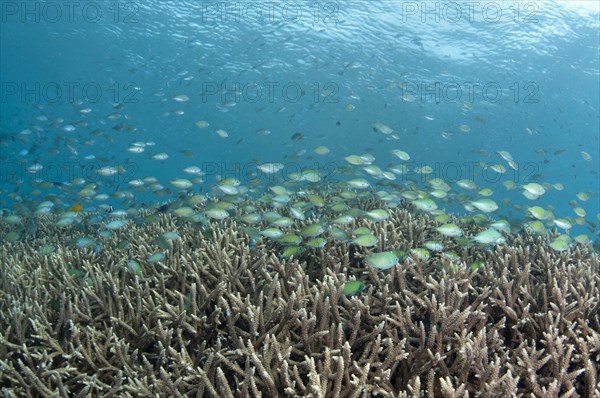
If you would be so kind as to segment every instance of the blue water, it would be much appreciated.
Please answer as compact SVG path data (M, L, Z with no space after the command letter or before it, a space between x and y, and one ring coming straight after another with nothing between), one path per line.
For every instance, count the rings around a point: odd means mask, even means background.
M282 162L290 172L305 167L316 168L330 180L344 180L352 175L344 156L372 151L379 167L402 163L388 152L395 147L411 154L410 167L430 165L435 175L450 182L465 177L494 190L492 198L500 204L504 197L521 206L537 204L554 210L556 217L574 217L569 200L586 209L588 222L598 222L600 137L599 104L599 17L597 1L481 2L471 10L466 3L382 1L356 2L227 3L184 1L82 2L70 9L69 2L37 1L18 2L2 1L0 33L2 209L33 208L48 192L59 196L55 199L66 207L76 201L80 186L67 189L49 187L37 192L36 179L65 183L79 177L98 184L97 192L131 191L134 197L126 202L112 198L108 201L122 207L169 199L128 187L127 181L153 175L166 187L171 178L188 177L181 169L196 164L207 173L195 190L208 192L219 176L234 176L248 183L254 176L254 162ZM532 181L564 184L564 191L550 190L536 201L525 200L519 188L508 192L500 183L509 178L519 185ZM389 140L370 126L378 120L396 130L399 140ZM122 165L126 172L102 178L94 170L107 165ZM503 164L508 171L502 176L473 166L481 162ZM523 218L525 209L502 203L500 213L513 218ZM139 155L126 149L132 141L155 142ZM512 170L495 152L508 150L520 167ZM311 150L325 144L332 152L320 157ZM396 181L423 180L422 176L412 172ZM35 162L45 167L36 174L25 170ZM574 194L584 191L591 196L587 202L578 201ZM162 162L149 158L160 151L170 155ZM209 121L210 127L201 130L194 125L197 120ZM230 137L220 138L214 129L225 129ZM65 131L63 126L81 121L73 131ZM190 98L185 102L174 101L173 97L184 94ZM299 142L290 138L298 131L304 136ZM122 114L117 120L107 118L113 111ZM584 160L579 151L590 153L591 161ZM84 204L88 209L98 205L92 199ZM256 133L260 128L272 131L267 135ZM460 126L469 125L470 132L462 132ZM89 134L101 128L102 135Z

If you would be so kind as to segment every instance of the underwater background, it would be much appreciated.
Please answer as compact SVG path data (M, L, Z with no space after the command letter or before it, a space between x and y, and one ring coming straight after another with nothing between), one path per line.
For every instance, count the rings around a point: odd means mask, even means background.
M600 203L598 199L600 158L600 7L598 1L374 2L44 1L0 1L0 395L7 397L71 396L178 397L600 397Z
M411 155L404 174L394 176L400 186L411 180L421 185L436 177L448 182L466 179L493 190L492 198L501 205L497 213L517 222L528 216L524 206L552 207L556 217L576 217L571 207L583 207L587 221L597 224L599 129L598 5L594 1L488 2L475 6L461 3L384 1L375 3L349 2L233 3L170 1L64 3L62 2L3 2L1 43L2 99L1 108L3 207L6 211L24 206L30 208L49 193L65 208L82 199L76 195L82 184L62 189L36 187L38 179L66 184L78 178L97 184L96 192L109 194L109 199L81 201L87 210L105 202L121 209L171 198L169 180L187 175L181 170L193 164L206 173L191 191L206 192L220 177L234 177L245 183L257 177L269 181L303 169L317 169L325 181L336 181L369 175L358 168L349 169L344 156L372 152L379 167L402 163L389 152L395 147ZM532 201L523 197L520 189L508 190L499 184L507 179L519 186L531 182L546 183L546 194ZM167 190L128 185L129 181L154 176ZM256 170L256 163L280 162L286 167L274 176ZM95 171L104 166L122 166L117 174L103 177ZM518 171L508 166L496 152L507 151L518 164ZM394 130L392 136L375 132L372 124L380 122ZM590 234L598 228L573 222L573 231ZM149 143L142 154L128 151L132 143ZM465 212L461 203L447 199L446 209ZM114 191L132 191L126 201L114 198ZM431 174L419 174L413 170L428 164L433 169ZM506 171L500 174L485 166L502 163ZM312 153L317 146L326 146L329 152L323 155ZM156 153L167 153L167 160L151 159ZM207 128L197 128L196 121L206 121ZM575 196L583 191L585 203ZM214 132L222 128L228 138Z

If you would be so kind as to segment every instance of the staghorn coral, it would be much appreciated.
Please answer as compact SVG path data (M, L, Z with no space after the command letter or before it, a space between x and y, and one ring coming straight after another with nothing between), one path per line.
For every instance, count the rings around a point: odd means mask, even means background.
M260 239L253 248L235 220L209 223L200 234L197 227L165 213L156 224L133 224L103 241L104 250L82 249L67 242L82 233L76 228L57 228L50 217L38 218L38 238L0 244L0 387L4 396L141 396L276 397L281 396L400 397L504 397L599 396L600 319L599 256L588 246L576 245L563 252L552 251L541 237L524 234L509 237L507 243L490 250L460 246L449 239L444 239L464 260L457 264L437 255L424 260L412 255L385 273L366 266L361 259L363 252L347 242L330 241L324 249L309 250L291 260L280 260L273 243ZM424 240L436 221L401 207L383 222L356 221L350 226L368 225L380 239L377 250L414 248ZM164 260L152 264L143 259L156 251L152 243L158 234L176 228L181 238L171 242ZM366 283L367 289L350 298L342 293L343 284L354 277ZM40 245L52 242L58 250L46 255L36 254ZM127 259L137 259L143 268L140 274L127 270ZM486 265L475 270L465 266L477 259ZM132 244L119 249L117 243L125 238ZM462 226L473 231L479 227Z

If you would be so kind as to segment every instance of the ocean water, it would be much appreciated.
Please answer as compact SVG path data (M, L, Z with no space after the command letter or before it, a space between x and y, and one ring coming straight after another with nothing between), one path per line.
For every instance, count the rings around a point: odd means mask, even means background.
M149 1L123 2L2 1L0 66L2 86L0 110L2 214L30 214L42 200L50 200L58 214L76 203L93 212L111 207L124 210L168 202L183 192L211 194L220 178L234 177L258 197L270 185L291 183L297 171L317 169L321 180L310 189L358 177L369 179L372 191L432 190L427 181L439 177L452 186L446 198L435 201L446 211L469 215L468 203L481 197L477 189L488 188L499 209L491 214L492 219L506 218L517 227L532 219L526 208L537 205L553 212L547 226L553 229L552 218L567 218L573 225L570 234L584 233L597 240L599 203L599 17L597 1L482 2L478 3L389 1L373 2L247 2ZM405 173L393 173L394 180L366 174L363 166L350 165L344 157L372 153L372 164L388 171L390 165L406 164ZM521 185L533 182L543 185L546 193L533 200L523 196ZM256 167L267 162L280 162L283 168L272 176ZM164 187L133 186L128 182L151 176ZM181 189L168 183L176 178L195 179L191 188ZM479 188L471 191L455 186L459 179L473 180ZM411 160L403 161L389 153L393 148L408 152ZM119 172L108 177L97 173L102 167L117 167ZM517 167L511 167L497 152L509 151ZM193 165L202 169L201 175L191 175L181 170ZM382 123L394 131L386 135L372 125ZM88 184L93 184L94 195L78 193ZM320 156L312 150L325 145L330 151ZM582 207L586 214L577 220L573 208ZM432 167L429 175L417 172L423 165ZM489 167L496 163L506 170L500 174ZM514 181L516 188L508 191L503 181ZM152 159L156 153L166 153L169 159ZM128 151L134 142L143 153ZM196 127L197 121L207 121L207 128ZM216 132L219 128L227 132L225 139Z

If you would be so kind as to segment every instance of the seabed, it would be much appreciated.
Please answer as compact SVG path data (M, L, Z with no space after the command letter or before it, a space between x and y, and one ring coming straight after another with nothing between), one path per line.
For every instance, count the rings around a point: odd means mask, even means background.
M505 234L503 243L481 246L434 233L441 223L405 202L380 221L358 216L339 229L350 231L366 226L378 240L373 246L362 246L349 239L335 238L327 227L318 235L326 239L324 247L305 247L283 254L287 246L280 241L255 233L268 225L259 221L256 230L240 221L241 206L228 211L229 218L193 222L172 212L142 210L139 217L100 235L101 226L91 221L59 226L55 213L35 217L33 232L16 239L3 239L15 226L1 220L0 314L0 388L5 397L41 396L352 397L507 397L600 396L598 373L600 354L599 256L590 244L576 243L559 252L549 246L550 238L523 231ZM379 269L365 263L369 255L390 250L399 258L389 269ZM486 227L452 219L469 238ZM282 229L293 232L320 221L315 215ZM436 238L444 247L443 251L413 250ZM366 211L382 206L376 200L357 202L354 207ZM252 203L260 211L264 204Z

